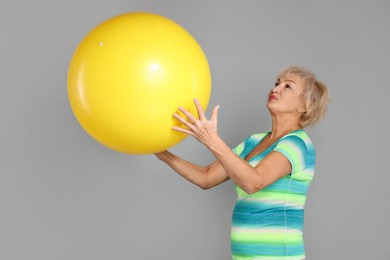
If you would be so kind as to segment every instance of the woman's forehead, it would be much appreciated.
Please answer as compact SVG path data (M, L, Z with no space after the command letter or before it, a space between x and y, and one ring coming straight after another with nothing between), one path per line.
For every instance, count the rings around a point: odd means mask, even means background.
M300 83L301 79L301 78L298 74L290 72L288 72L282 75L279 75L278 80L281 81L289 81L294 83L298 85Z

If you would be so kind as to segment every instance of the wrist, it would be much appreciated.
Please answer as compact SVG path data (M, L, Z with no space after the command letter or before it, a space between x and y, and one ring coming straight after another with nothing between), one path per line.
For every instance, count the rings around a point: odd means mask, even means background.
M213 153L216 152L225 146L227 146L226 145L223 140L218 136L220 135L215 135L210 141L207 146L208 146L209 150L213 152Z

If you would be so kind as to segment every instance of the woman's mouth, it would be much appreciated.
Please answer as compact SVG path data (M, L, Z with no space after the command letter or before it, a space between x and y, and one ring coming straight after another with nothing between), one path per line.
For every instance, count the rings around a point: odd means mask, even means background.
M277 97L274 95L270 95L268 101L277 100Z

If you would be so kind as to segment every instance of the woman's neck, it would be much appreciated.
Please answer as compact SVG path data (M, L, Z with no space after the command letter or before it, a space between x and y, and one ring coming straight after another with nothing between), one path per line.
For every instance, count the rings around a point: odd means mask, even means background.
M302 129L296 120L278 120L277 118L273 118L272 123L272 131L269 136L270 140L275 140L279 139L285 135L291 132Z

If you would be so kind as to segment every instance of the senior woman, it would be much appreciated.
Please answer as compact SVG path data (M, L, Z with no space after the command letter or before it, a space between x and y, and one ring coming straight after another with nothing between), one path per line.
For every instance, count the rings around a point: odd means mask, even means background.
M329 98L327 87L322 83L318 81L312 72L297 66L291 66L280 73L274 86L269 92L267 104L272 120L272 131L253 134L233 149L229 148L217 133L217 118L219 106L214 108L210 119L207 119L198 101L194 100L198 114L198 119L182 107L178 109L183 114L175 113L174 117L182 123L184 127L174 127L174 130L191 135L204 145L215 156L216 161L207 166L202 167L185 160L167 151L156 153L157 158L169 165L172 169L192 183L204 189L210 188L220 184L229 179L235 183L237 195L237 199L233 212L231 234L231 248L233 260L254 259L305 259L304 244L302 235L304 219L304 206L309 185L313 178L316 155L313 144L304 128L316 124L325 114Z

